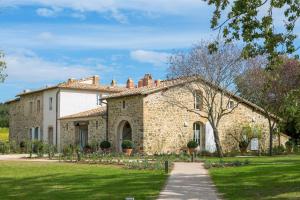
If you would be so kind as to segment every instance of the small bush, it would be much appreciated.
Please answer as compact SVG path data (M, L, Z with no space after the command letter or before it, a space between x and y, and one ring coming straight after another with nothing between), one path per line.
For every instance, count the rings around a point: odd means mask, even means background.
M100 144L100 148L103 149L107 149L111 147L111 143L108 141L102 141Z
M278 155L284 154L285 150L285 147L282 145L278 146L277 146L273 148L273 154Z
M236 167L248 165L250 164L250 161L249 160L241 161L238 160L225 162L226 161L220 160L216 162L206 161L205 160L204 166L206 169L215 168L232 167Z
M1 142L0 140L0 153L2 154L6 154L10 152L10 144L7 142Z
M198 143L196 141L192 140L188 142L187 145L188 148L197 148L198 147Z
M129 140L124 140L121 145L123 149L133 149L133 142Z

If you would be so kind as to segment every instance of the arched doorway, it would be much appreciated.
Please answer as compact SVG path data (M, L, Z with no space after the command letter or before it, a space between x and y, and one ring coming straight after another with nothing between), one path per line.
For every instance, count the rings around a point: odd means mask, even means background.
M118 126L117 133L118 134L117 141L118 139L117 151L122 151L122 149L121 145L124 140L131 140L132 142L132 130L131 126L129 122L125 120L124 120L120 122Z

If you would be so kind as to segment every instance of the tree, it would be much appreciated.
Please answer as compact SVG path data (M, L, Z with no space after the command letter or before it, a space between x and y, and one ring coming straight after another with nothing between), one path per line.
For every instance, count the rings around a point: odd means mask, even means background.
M262 135L262 131L261 127L257 125L253 125L248 123L243 123L245 124L237 124L229 134L238 144L240 150L242 154L246 153L249 145L253 139L257 139L258 140L258 144L260 143L259 140L261 139Z
M296 90L291 90L288 94L284 99L283 106L281 107L280 114L283 120L282 119L281 125L281 129L290 136L291 136L293 141L297 144L300 144L300 89Z
M265 70L267 60L263 57L251 59L248 62L249 68L241 75L236 78L236 85L240 96L241 96L258 105L263 108L268 119L269 124L270 142L269 150L269 154L272 155L272 147L273 137L277 123L279 122L280 110L283 106L285 97L290 91L299 87L300 83L300 67L299 61L293 59L289 59L282 57L280 59L281 62L272 69L274 70Z
M229 105L235 92L234 81L236 76L240 75L243 70L244 62L240 56L241 50L235 46L236 45L220 43L217 51L210 53L208 49L209 42L201 42L200 44L196 45L188 52L179 52L170 57L170 65L168 71L168 78L175 78L179 77L184 80L190 81L191 80L193 84L185 84L181 87L195 95L195 92L200 91L203 105L201 111L189 108L181 102L169 98L169 102L180 107L207 119L210 123L213 130L216 147L219 157L223 157L223 151L219 136L219 124L222 118L232 112L238 106L238 102L229 109Z
M5 79L7 75L4 73L4 71L6 68L6 64L4 60L4 53L0 51L0 82L3 82Z
M9 122L8 115L9 115L8 110L8 106L4 104L1 104L0 102L0 127L7 127L9 126Z
M233 1L225 0L203 0L214 6L213 16L211 20L211 29L219 31L219 36L221 33L226 42L240 41L241 40L244 42L245 46L243 50L243 55L245 58L252 57L259 55L268 55L268 59L272 64L275 62L279 55L290 54L295 53L297 49L294 44L294 40L296 39L297 35L293 33L295 25L300 15L300 0L237 0ZM278 16L282 16L283 20L282 21L283 25L279 25ZM209 47L214 51L216 42Z

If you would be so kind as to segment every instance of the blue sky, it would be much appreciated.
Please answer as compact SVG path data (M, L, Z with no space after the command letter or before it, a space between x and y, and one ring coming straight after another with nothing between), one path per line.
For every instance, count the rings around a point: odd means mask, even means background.
M146 73L151 73L155 79L164 79L166 73L168 56L176 50L183 50L189 48L195 43L203 39L208 40L212 39L216 33L210 30L209 22L212 10L206 3L200 0L89 0L0 0L0 49L6 53L7 71L8 77L4 83L0 85L0 103L12 98L24 89L34 89L64 81L70 77L78 78L98 74L102 84L109 84L112 79L116 79L119 84L124 84L129 76L136 81Z

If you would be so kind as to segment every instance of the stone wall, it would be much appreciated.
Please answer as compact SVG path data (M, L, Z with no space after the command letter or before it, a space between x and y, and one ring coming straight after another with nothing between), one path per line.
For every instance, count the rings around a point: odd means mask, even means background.
M42 139L43 135L43 103L42 92L39 93L35 93L25 96L21 96L20 100L9 103L9 120L10 124L9 131L9 137L10 141L14 141L18 143L18 144L22 141L31 139L30 129L34 127L40 127L40 136ZM40 101L40 109L37 108L38 100ZM30 109L30 102L32 102L32 112Z
M133 96L129 97L125 97L114 99L108 99L108 116L109 120L108 121L109 139L112 144L112 148L117 151L120 151L120 142L121 144L120 135L120 124L125 121L128 121L132 129L132 139L135 145L135 151L138 152L143 151L143 99L139 96ZM125 108L123 108L123 100L125 104Z
M208 123L208 120L193 112L194 102L194 97L190 90L180 87L174 87L167 90L151 94L143 98L144 104L144 113L143 117L144 127L144 151L151 154L158 153L178 152L182 149L186 147L187 142L193 138L193 124L196 122L200 122L204 124ZM219 132L220 138L224 152L228 152L237 148L237 143L228 134L238 123L240 124L247 123L260 125L263 133L261 143L261 149L265 151L267 150L269 143L269 139L268 120L261 112L243 103L239 103L237 108L231 113L222 118L219 127ZM275 137L273 146L278 145L278 138ZM288 139L282 136L281 139L281 145ZM201 115L206 115L202 111ZM203 141L206 139L202 138L200 139ZM191 110L187 111L186 107ZM205 137L204 133L202 137Z
M77 130L75 125L79 122L87 122L88 124L88 143L90 144L93 142L101 143L99 142L106 140L106 119L104 119L102 115L97 117L78 118L74 119L64 119L60 120L60 125L61 123L60 129L60 133L61 149L66 146L71 144L73 145L77 145L75 135ZM97 121L98 123L98 128L97 125Z
M193 98L194 100L193 94L185 92L185 90L180 88L170 88L169 90L152 94L144 98L144 146L145 152L152 154L157 153L163 153L176 152L178 153L181 149L186 147L187 142L193 139L193 124L196 122L201 122L203 125L206 124L207 120L194 113L182 108L178 103L182 103L188 107L193 108L194 104ZM177 102L173 102L173 100L177 100Z

